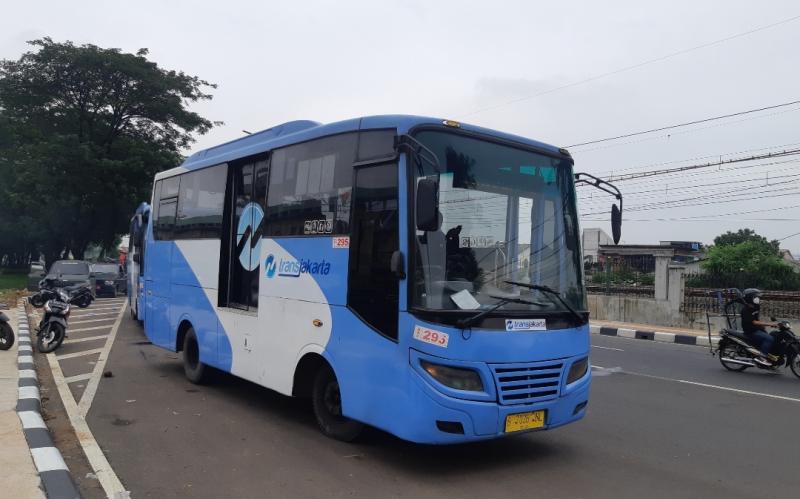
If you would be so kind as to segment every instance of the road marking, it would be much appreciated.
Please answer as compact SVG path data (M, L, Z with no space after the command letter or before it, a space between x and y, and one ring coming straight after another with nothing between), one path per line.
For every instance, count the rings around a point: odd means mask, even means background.
M90 379L92 375L92 373L85 373L87 374L83 374L67 377L65 379L66 383L70 383L78 381L82 381Z
M592 367L601 371L616 372L641 377L690 385L748 395L764 397L774 399L800 403L800 398L796 398L752 391L717 385L710 384L687 380L670 378L625 370L621 368L608 368L592 365Z
M58 356L58 360L62 360L67 359L99 353L102 353L104 349L102 348L93 349L82 351L59 355Z
M18 359L18 363L33 363L33 357L31 356L19 356Z
M68 341L65 341L65 344L69 344L82 342L91 341L107 338L108 335L96 335L98 336L94 336L86 337L82 338L72 339Z
M92 317L109 316L109 315L113 316L117 314L118 313L118 309L114 309L114 310L110 312L92 313L76 314L72 316L80 318L88 317Z
M100 356L95 366L86 388L78 404L78 409L81 416L85 417L90 407L95 395L114 341L127 307L126 303L120 310L117 318L113 325L110 333L103 348Z
M35 370L29 369L23 369L18 371L19 373L19 378L36 378L36 375Z
M62 371L57 357L53 353L46 355L52 371L54 380L68 416L81 446L107 497L128 497L128 493L124 488L94 437L85 419L86 412L80 411L78 404L73 397ZM125 308L123 306L112 333L107 341L107 349L110 350ZM105 364L105 356L101 354L100 359L95 366L95 371L91 374L99 380ZM86 393L91 387L91 380L85 391L82 400L86 399ZM96 383L91 394L93 399Z
M83 309L79 309L73 310L77 313L92 312L99 310L117 309L123 304L111 304L105 305L106 304L102 305L94 306L92 307Z
M95 326L86 328L70 329L68 331L73 333L78 332L92 331L96 330L109 329L111 328L111 325L108 325L104 326Z
M596 345L592 345L593 348L615 351L624 351L623 349L608 347L600 346Z
M112 320L113 320L113 316L112 318L100 319L96 319L77 321L70 321L71 324L83 324L87 323L106 322Z

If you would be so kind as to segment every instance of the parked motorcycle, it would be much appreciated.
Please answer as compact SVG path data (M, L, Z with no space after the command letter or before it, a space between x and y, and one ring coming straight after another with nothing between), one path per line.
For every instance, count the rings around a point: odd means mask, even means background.
M762 356L760 350L750 343L748 337L736 327L739 315L734 308L738 305L743 304L741 291L736 289L728 291L734 293L734 298L726 303L724 307L724 313L728 323L728 328L720 330L720 338L716 350L712 350L712 354L718 354L722 366L731 371L741 372L750 367L774 371L781 367L788 367L800 379L800 338L792 330L788 321L771 318L773 322L778 321L778 330L770 333L775 340L771 354L779 358L770 366L764 366L754 360ZM709 320L709 340L711 329Z
M15 339L12 327L9 323L9 319L7 315L0 311L0 350L6 350L10 349L13 345Z
M53 279L42 279L39 284L39 291L29 298L29 302L36 308L41 308L47 300L52 299L57 297L57 290L61 290L68 294L68 303L76 305L81 308L86 308L93 302L95 298L89 286L80 284L72 286L59 286L59 282Z
M66 336L67 324L67 320L70 314L70 297L67 292L62 289L57 288L53 290L43 290L36 294L48 297L43 305L44 314L36 330L37 340L37 350L43 353L48 353L57 349L62 343ZM34 301L29 299L30 303L35 306ZM39 300L37 297L37 304Z

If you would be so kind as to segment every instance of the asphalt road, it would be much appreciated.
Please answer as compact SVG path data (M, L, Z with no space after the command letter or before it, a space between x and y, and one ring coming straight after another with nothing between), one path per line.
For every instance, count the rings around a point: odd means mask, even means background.
M86 420L123 484L137 497L370 497L481 497L639 497L794 497L800 489L800 475L796 471L800 449L800 381L790 374L772 375L760 372L728 373L704 348L593 336L592 362L596 367L589 413L583 421L560 429L469 445L438 447L410 444L373 429L358 444L346 444L327 439L317 431L309 405L223 374L210 386L194 386L184 379L179 357L149 345L139 325L125 317L118 333L106 368L114 377L102 379Z

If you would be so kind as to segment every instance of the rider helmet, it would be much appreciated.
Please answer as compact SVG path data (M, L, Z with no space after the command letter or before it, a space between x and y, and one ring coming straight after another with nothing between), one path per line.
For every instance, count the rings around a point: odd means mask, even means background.
M754 288L749 288L744 290L743 296L746 303L758 306L760 302L761 290Z

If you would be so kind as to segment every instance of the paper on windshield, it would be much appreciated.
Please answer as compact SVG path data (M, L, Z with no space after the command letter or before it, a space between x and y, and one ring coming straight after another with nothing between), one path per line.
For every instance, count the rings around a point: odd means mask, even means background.
M451 295L449 296L452 300L460 309L467 310L472 310L480 308L480 303L474 298L468 290L465 289Z

